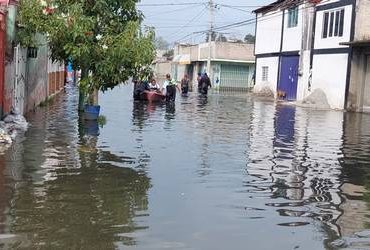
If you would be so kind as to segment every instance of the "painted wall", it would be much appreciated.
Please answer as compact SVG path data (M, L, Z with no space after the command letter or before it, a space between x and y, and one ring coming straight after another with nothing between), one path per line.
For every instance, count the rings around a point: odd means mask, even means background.
M318 88L323 90L327 96L329 104L333 109L343 109L344 107L345 96L346 82L347 69L348 61L348 54L326 54L322 55L315 55L313 59L312 80L312 91Z
M279 57L269 57L267 58L257 58L256 63L256 82L255 86L254 91L258 92L259 91L265 87L269 87L272 91L276 92L278 79L278 73ZM269 67L268 80L269 81L262 81L262 67L263 67L265 66Z
M48 95L47 90L47 84L48 80L47 75L47 68L48 60L47 55L48 51L46 46L40 46L38 49L38 54L36 58L28 58L27 63L27 87L26 109L27 111L35 108L38 104L46 99ZM37 38L37 42L40 44L44 44L46 41L40 34Z
M256 42L255 53L256 55L261 54L267 53L280 52L281 37L282 29L282 23L283 15L281 10L276 12L266 13L265 15L259 14L257 15L256 36Z
M316 49L338 48L340 47L349 47L347 46L343 46L339 45L339 43L344 42L349 42L350 40L351 27L352 13L352 5L347 5L347 6L334 9L330 9L333 10L339 10L344 8L345 10L344 24L343 35L342 37L332 37L322 38L323 30L323 25L324 13L328 11L327 10L323 11L317 11L316 22L315 40L314 47Z
M301 49L302 43L302 24L303 20L302 16L303 12L302 10L303 6L301 5L299 6L298 15L298 23L296 27L294 27L288 28L288 11L285 11L284 29L283 38L283 43L282 50L285 51L296 51Z

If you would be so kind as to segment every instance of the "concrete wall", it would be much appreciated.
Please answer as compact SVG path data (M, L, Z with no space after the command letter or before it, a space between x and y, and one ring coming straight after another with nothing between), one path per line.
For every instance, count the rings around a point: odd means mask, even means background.
M270 88L272 91L276 92L278 79L278 73L279 57L269 57L267 58L257 58L256 63L256 73L255 86L254 91L258 92L259 91L266 87ZM269 69L268 76L268 81L263 81L262 78L262 67L265 67L266 65Z
M218 60L241 61L247 61L251 62L255 60L254 53L254 44L241 43L221 42L211 42L211 56L212 60ZM209 54L209 43L202 43L198 45L177 45L174 51L174 55L190 55L190 61L207 61Z
M359 40L370 40L370 24L369 20L370 14L370 1L368 0L357 0L356 15L356 25L355 36L354 40L358 41Z
M36 58L31 58L27 56L27 49L23 48L19 48L19 56L17 60L15 52L14 54L14 59L6 62L5 71L5 97L4 114L9 113L12 107L17 107L20 112L24 114L32 110L49 97L57 93L64 88L65 77L64 64L51 62L49 58L48 47L46 45L38 47L38 54ZM16 63L18 63L18 67L21 72L16 75ZM39 40L43 39L42 37L38 37Z
M331 54L315 55L313 59L312 80L312 91L318 88L323 90L327 96L328 101L331 108L338 109L342 109L344 108L346 81L348 61L348 54Z
M255 53L256 55L261 54L267 53L280 52L281 37L282 29L282 20L283 16L282 11L274 11L276 12L271 12L264 14L266 15L260 14L257 15L256 38L256 44Z
M28 58L27 63L27 80L26 91L27 95L26 102L26 110L30 110L35 108L42 101L46 100L48 93L47 83L48 81L47 73L48 59L47 54L48 56L48 50L46 45L38 47L38 56L35 58ZM46 44L46 39L40 35L36 38L40 44Z
M216 60L224 59L225 60L232 60L249 61L253 62L255 60L254 53L254 44L238 43L226 43L218 42L214 45L216 46L214 58Z
M155 76L158 82L161 82L165 80L166 76L166 74L171 73L171 62L159 62L154 65Z

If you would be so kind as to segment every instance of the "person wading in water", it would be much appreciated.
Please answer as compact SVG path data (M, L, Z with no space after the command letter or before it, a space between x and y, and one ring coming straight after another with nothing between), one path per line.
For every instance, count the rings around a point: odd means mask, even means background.
M198 73L197 79L198 85L198 93L201 93L201 88L202 90L201 85L201 81L202 77L201 73Z
M176 89L180 90L177 85L175 81L172 79L171 78L170 74L168 74L167 73L165 82L163 83L162 92L164 91L164 93L166 97L166 101L175 101L176 97Z
M207 96L208 93L208 89L212 87L210 79L207 74L206 72L202 78L201 77L200 84L201 88L200 93L205 96Z
M189 79L187 74L185 74L183 79L181 81L181 85L182 95L185 96L188 94L189 90L190 79Z

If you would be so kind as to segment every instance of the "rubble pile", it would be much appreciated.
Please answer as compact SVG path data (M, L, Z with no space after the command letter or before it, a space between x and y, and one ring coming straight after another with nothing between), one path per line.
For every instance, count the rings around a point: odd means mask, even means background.
M307 97L302 101L297 103L298 106L307 107L315 109L330 109L330 106L327 99L326 95L324 91L320 89L316 89Z
M272 89L267 86L263 87L263 88L259 90L255 90L255 93L254 91L255 96L264 97L270 98L274 98L274 93Z
M21 115L19 111L15 109L14 109L2 120L4 121L0 121L0 154L5 152L10 146L15 139L18 133L24 133L28 128L28 124L25 118Z

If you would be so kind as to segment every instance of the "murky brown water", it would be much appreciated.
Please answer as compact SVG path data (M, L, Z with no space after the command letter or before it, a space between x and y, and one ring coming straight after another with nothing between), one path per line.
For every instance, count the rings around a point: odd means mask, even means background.
M20 138L5 156L0 156L0 247L17 249L289 249L331 249L330 242L342 236L348 236L369 227L370 149L370 115L366 115L327 111L315 111L276 104L237 94L213 94L206 100L193 95L186 99L178 98L176 105L148 105L132 102L130 87L123 87L101 96L102 112L107 117L107 124L100 129L96 123L80 123L76 110L77 96L72 89L55 99L54 103L28 116L31 127L24 137Z

